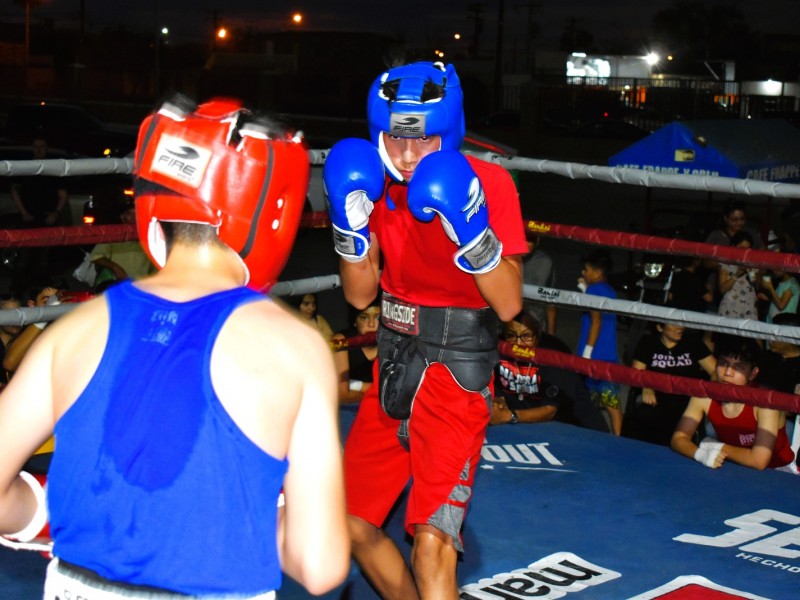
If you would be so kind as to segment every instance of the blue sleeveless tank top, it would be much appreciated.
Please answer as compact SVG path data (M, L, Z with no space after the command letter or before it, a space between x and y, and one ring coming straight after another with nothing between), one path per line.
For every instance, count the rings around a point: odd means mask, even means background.
M48 499L55 556L117 582L156 587L191 595L255 594L280 588L281 574L276 541L277 500L289 462L269 456L244 435L221 405L212 387L209 364L212 347L223 324L236 307L265 297L242 287L182 303L171 302L139 290L128 282L105 291L111 321L106 347L98 369L82 394L55 425L56 449L48 478Z

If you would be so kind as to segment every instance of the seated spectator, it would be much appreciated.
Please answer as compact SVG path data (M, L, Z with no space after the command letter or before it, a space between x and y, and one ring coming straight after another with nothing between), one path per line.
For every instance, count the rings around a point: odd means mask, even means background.
M16 335L6 347L2 365L11 377L19 366L25 354L47 325L47 322L30 323ZM23 298L26 307L41 307L47 305L59 304L58 289L51 286L37 286L27 291Z
M0 363L4 359L6 349L13 339L19 334L22 329L20 325L4 325L0 327ZM4 295L0 300L0 311L5 310L13 310L21 307L21 301L13 295ZM8 383L9 373L4 369L0 369L0 387Z
M716 361L707 347L698 336L689 336L684 325L670 323L657 323L656 333L643 337L639 342L634 352L632 365L635 369L685 377L714 377ZM623 436L669 447L675 428L689 401L689 396L659 391L650 388L632 391L623 422Z
M759 377L761 384L765 387L789 394L800 395L800 343L795 343L776 340L771 340L768 345L770 351L763 354ZM800 327L800 316L795 313L780 313L774 316L773 324L781 326L794 327ZM797 424L797 413L787 413L787 434L791 440L793 435L799 435L795 431Z
M596 406L592 402L582 376L570 371L502 357L495 371L495 393L490 424L495 425L507 423L534 423L555 420L609 433L609 428ZM525 348L541 347L570 354L569 348L559 339L542 332L540 322L530 313L524 310L511 321L505 324L500 338Z
M671 445L673 450L710 468L720 468L727 460L759 470L770 468L797 473L794 456L786 431L786 417L783 411L753 406L738 402L720 401L709 398L692 397L673 435ZM715 345L717 381L728 385L751 386L759 373L760 347L755 340L721 335ZM716 434L717 439L706 437L697 446L693 439L704 417L708 419Z
M769 352L764 353L760 370L759 380L762 385L786 393L800 395L800 343L794 343L772 339L769 343ZM781 326L794 327L800 327L800 316L795 313L779 313L774 317L773 324Z
M313 293L309 293L301 296L295 296L290 298L288 303L298 311L300 318L307 322L313 327L319 331L325 341L330 341L333 335L333 330L329 323L318 311L317 295Z
M698 257L681 257L673 274L671 285L668 294L668 301L670 305L676 308L698 312L706 312L707 307L713 302L713 292L709 287L708 283L699 272L702 260Z
M93 286L97 292L102 291L110 285L126 279L139 279L154 273L156 269L142 248L138 239L124 242L106 243L97 244L93 249L89 258L95 266L96 274ZM126 224L135 224L135 211L133 207L127 207L119 214L119 222Z
M374 346L349 347L334 353L334 362L339 378L339 403L352 403L360 401L373 382L373 364L377 357L378 347ZM353 325L349 328L332 336L332 341L346 339L371 333L377 332L379 324L381 310L378 298L362 311L357 311L350 306L351 321Z
M719 267L719 291L722 295L718 311L718 315L734 318L744 318L758 320L756 289L760 282L760 275L757 270L751 270L739 265L722 263ZM732 245L742 249L748 249L752 247L752 237L746 232L740 231L731 238Z

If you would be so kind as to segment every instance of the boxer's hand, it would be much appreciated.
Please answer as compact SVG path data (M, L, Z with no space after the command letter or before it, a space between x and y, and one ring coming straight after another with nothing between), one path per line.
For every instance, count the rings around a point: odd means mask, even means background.
M699 462L710 468L717 468L721 467L726 457L723 449L724 443L709 437L703 439L694 455L694 459Z
M383 193L385 176L383 162L377 149L368 141L356 138L348 138L334 144L323 167L323 178L330 217L334 234L334 244L336 252L345 259L354 262L362 260L366 255L370 246L369 219L374 207L374 202L380 199Z
M19 476L31 487L37 502L36 512L28 525L20 531L14 534L0 535L0 545L16 550L24 550L37 551L49 558L51 556L52 542L50 535L46 503L46 496L44 486L46 486L46 475L32 475L23 471Z
M452 150L444 150L430 153L419 162L408 186L408 208L419 221L430 222L437 213L446 234L459 248L454 257L455 264L460 269L471 274L485 273L495 268L501 261L502 244L488 225L488 210L484 193L480 181L462 153Z

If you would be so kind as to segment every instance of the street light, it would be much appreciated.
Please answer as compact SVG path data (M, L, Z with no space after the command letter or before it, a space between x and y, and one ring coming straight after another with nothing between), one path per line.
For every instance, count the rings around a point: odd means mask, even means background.
M291 18L293 24L296 25L300 25L303 23L304 19L304 15L301 13L294 13Z

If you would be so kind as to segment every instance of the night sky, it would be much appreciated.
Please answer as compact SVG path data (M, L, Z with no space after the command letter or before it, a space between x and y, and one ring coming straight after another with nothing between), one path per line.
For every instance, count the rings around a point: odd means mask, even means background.
M121 23L141 28L169 26L171 39L176 43L194 39L201 41L213 31L214 11L227 24L234 27L251 25L257 28L270 30L291 28L290 15L298 10L306 15L305 27L317 30L356 30L382 32L401 31L411 40L435 42L443 36L448 40L457 30L469 38L474 28L474 21L468 17L470 5L483 4L484 30L481 42L491 49L497 25L497 0L407 0L403 2L383 2L372 0L349 0L342 2L323 0L299 0L295 2L268 2L264 0L143 0L126 2L119 0L84 0L86 27L90 30ZM540 29L538 46L555 48L569 18L577 18L577 26L592 33L598 47L619 38L644 39L654 13L675 3L665 0L505 0L505 28L507 41L523 43L530 10ZM800 0L714 0L708 4L734 4L743 12L753 30L767 33L797 33L800 20ZM53 16L60 22L78 23L81 0L44 0L44 6L32 9L33 16ZM7 21L23 17L23 9L6 0L0 11L0 17Z

